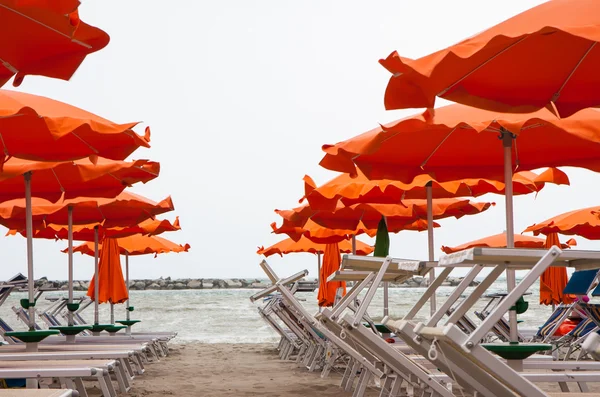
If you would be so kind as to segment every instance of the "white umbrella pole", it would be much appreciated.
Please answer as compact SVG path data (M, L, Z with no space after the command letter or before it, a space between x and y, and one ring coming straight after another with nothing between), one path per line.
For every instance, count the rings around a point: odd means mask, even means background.
M352 241L351 239L352 245L352 255L356 255L356 236L354 235L352 235Z
M129 284L129 260L128 253L125 253L126 265L126 284L128 299L127 297L126 308L126 320L130 321L130 312L129 310L130 304L129 293L130 295Z
M319 252L317 252L317 263L318 267L317 280L317 289L320 288L320 282L321 264L321 253ZM319 313L321 313L322 309L322 308L320 305L318 308Z
M73 207L68 205L68 275L69 279L68 284L68 303L73 303ZM68 325L73 327L73 313L70 309L68 312Z
M433 205L433 201L432 182L430 182L426 185L427 203L427 224L428 246L428 261L434 261L434 246L433 223L433 213L432 209ZM436 311L436 295L434 291L430 299L430 311L432 317ZM435 279L435 271L433 267L429 273L430 284L432 284Z
M114 305L111 301L110 303L110 307L111 311L110 318L111 324L115 325L114 314Z
M94 317L94 324L97 325L99 324L99 304L98 300L99 294L99 281L98 277L99 271L99 253L98 230L98 226L94 226L94 232L95 260L94 286L94 299L95 303L94 308L95 308Z
M512 180L513 176L512 169L512 152L513 134L503 129L504 165L505 198L506 218L507 248L514 248L514 222L513 199L513 185ZM518 342L517 315L515 310L509 310L510 342ZM516 277L515 270L511 269L507 269L507 290L509 294L516 286Z
M25 190L26 212L27 257L28 273L28 292L29 306L28 310L29 318L29 329L34 331L35 327L34 289L35 288L34 281L33 254L33 235L32 208L31 185L31 172L27 172L24 174Z

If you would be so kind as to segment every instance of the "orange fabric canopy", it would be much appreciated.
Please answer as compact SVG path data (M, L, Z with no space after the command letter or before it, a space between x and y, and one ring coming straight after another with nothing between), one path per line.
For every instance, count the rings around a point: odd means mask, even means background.
M53 204L45 200L36 198L32 199L33 225L35 230L54 225L68 225L68 207L73 205L73 224L85 225L95 223L100 224L107 228L118 226L129 226L134 225L174 209L173 203L170 196L157 203L141 196L128 192L123 192L114 198L92 198L82 197ZM0 204L0 224L8 228L20 231L25 229L25 199L6 201Z
M431 182L433 198L476 197L489 193L503 194L505 186L503 182L484 179L466 179L441 183L433 180L429 175L419 175L410 184L392 180L370 180L358 169L356 178L352 178L349 174L341 174L328 182L318 187L309 176L304 176L305 188L305 195L301 201L306 198L311 208L329 211L335 210L339 200L347 206L359 203L379 203L396 204L408 199L426 199L426 185ZM546 183L569 184L568 175L557 169L549 169L538 175L530 171L517 172L513 176L513 184L514 194L526 194L540 191Z
M333 229L322 226L309 219L302 227L296 226L291 222L284 219L281 226L277 227L275 222L271 226L274 234L285 234L295 241L299 241L303 236L312 241L319 244L338 243L342 243L343 241L351 239L352 236L358 236L362 234L366 234L371 237L375 237L377 233L377 228L368 228L360 221L354 229ZM397 233L404 230L417 231L423 231L427 230L427 224L426 220L419 219L413 222L405 224L401 222L393 222L392 227L388 231L392 233ZM434 221L434 229L441 226Z
M41 161L64 161L81 159L90 156L94 159L99 156L114 160L124 160L140 146L149 147L150 132L147 127L144 137L137 134L132 130L138 123L117 124L93 114L62 102L39 96L14 91L0 90L0 151L8 156Z
M461 105L450 105L391 123L334 145L324 145L323 150L327 153L320 164L326 168L357 175L356 166L370 179L391 179L410 184L416 176L427 173L439 182L469 178L485 178L496 180L504 180L504 153L502 141L497 138L501 131L508 131L516 135L513 144L513 161L520 171L532 170L544 167L571 166L587 168L594 171L600 170L600 109L585 109L567 119L558 119L545 109L529 114L500 114Z
M182 245L174 243L167 239L156 236L152 236L132 235L132 236L116 239L118 243L120 254L124 255L127 254L131 256L154 254L154 255L171 252L188 252L191 247L189 244ZM74 247L74 252L79 252L91 256L95 256L94 243L87 242L78 246ZM61 252L65 253L69 251L66 249ZM102 249L102 244L99 244L99 249Z
M102 242L102 248L100 252L98 275L99 286L98 293L98 303L111 303L116 304L125 302L128 298L127 287L124 280L120 262L119 246L117 240L113 238L105 238ZM88 287L87 296L95 300L95 276L93 276Z
M600 79L597 74L597 66L600 61L600 47L595 45L600 39L600 14L597 0L554 0L546 2L447 48L416 60L400 57L395 51L380 63L392 73L385 95L385 109L434 107L436 96L471 106L503 112L531 112L545 107L556 108L562 117L567 117L582 109L600 105Z
M98 226L99 241L107 237L114 238L121 238L137 234L154 236L169 231L177 231L181 229L178 217L175 220L172 224L169 220L149 219L138 224L128 226L107 228L102 225ZM68 240L68 226L60 225L51 225L33 232L33 238L38 238ZM88 241L93 242L95 238L94 233L94 228L98 224L88 224L86 225L77 225L73 226L73 240L78 241ZM11 229L6 235L14 235L18 233L15 229ZM19 233L26 237L25 229Z
M326 244L321 244L315 243L306 237L302 236L297 242L289 238L281 241L267 248L261 247L258 249L257 254L267 257L278 253L281 256L293 253L305 253L322 254L325 252ZM366 243L356 240L356 253L363 256L368 255L373 252L374 248ZM338 245L339 249L341 253L352 253L352 246L351 242L347 240L343 240Z
M403 230L403 226L408 225L419 219L426 219L427 205L426 200L406 200L401 204L357 204L350 206L344 206L340 203L334 212L314 210L307 205L290 210L275 210L282 218L294 226L303 227L305 223L309 219L322 226L333 229L356 229L361 222L367 229L376 229L382 216L386 216L388 230ZM441 219L449 217L459 218L465 215L471 215L480 213L488 209L494 203L484 202L472 202L467 199L435 199L432 210L434 219Z
M556 233L567 235L577 235L592 240L600 240L600 206L596 207L591 207L567 212L528 227L524 232L533 232L535 236L541 234L548 235Z
M109 36L103 31L80 21L78 13L79 0L0 0L0 37L4 38L0 43L0 87L16 74L14 85L19 86L25 75L39 75L66 80L70 79L87 55L103 48L109 43Z
M559 267L549 266L543 273L540 279L540 304L549 305L556 305L562 303L568 304L574 301L573 297L562 293L568 282L567 271L565 267ZM544 244L545 248L550 248L553 246L561 246L557 233L550 233L547 237Z
M454 247L441 246L442 251L448 254L476 247L503 248L507 247L507 238L506 233L500 233ZM525 235L515 234L514 238L515 248L544 248L547 242L543 239ZM576 244L574 240L570 240L567 244L561 244L561 248L568 248L572 245Z
M331 243L326 245L325 253L323 259L323 264L321 268L319 277L318 302L319 307L329 307L334 305L335 301L336 292L338 288L343 288L343 296L346 292L346 283L338 281L328 282L327 278L336 271L339 270L341 263L340 249L337 243Z
M51 162L33 161L10 158L4 165L0 177L0 202L25 197L25 186L23 176L26 172L31 172L31 186L32 196L44 199L54 203L62 198L71 199L84 196L113 198L127 187L139 182L145 183L157 177L160 171L160 163L144 160L138 160L130 162L109 160L99 157L96 166L87 160L81 160L65 162Z

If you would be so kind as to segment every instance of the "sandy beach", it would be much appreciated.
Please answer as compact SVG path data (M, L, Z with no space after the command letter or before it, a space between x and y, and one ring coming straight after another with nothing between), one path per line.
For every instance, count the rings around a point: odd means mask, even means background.
M147 366L146 374L135 378L129 396L134 397L155 397L167 395L190 396L280 396L351 396L350 392L344 392L339 386L341 375L333 372L328 378L322 379L319 373L309 373L303 368L299 368L292 362L280 361L273 344L216 344L190 343L188 344L171 344L170 356ZM543 384L539 385L546 391L559 392L558 385ZM589 384L592 394L585 395L600 396L600 387L596 384ZM369 397L379 395L379 390L373 387L365 395ZM91 395L99 395L99 390L88 390ZM572 385L572 391L577 389Z

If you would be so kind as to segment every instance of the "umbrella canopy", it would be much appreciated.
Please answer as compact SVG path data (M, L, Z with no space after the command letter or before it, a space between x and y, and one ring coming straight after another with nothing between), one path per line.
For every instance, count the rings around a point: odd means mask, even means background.
M71 199L79 197L98 197L111 198L116 196L127 187L139 182L145 183L159 176L160 164L156 162L145 160L138 160L129 162L109 160L100 157L95 165L86 160L82 160L63 162L53 162L33 161L11 158L5 162L0 177L0 202L23 198L25 194L24 174L31 173L31 195L55 203L60 199Z
M568 304L574 301L573 297L563 293L568 281L567 271L565 267L559 267L549 266L543 273L540 279L540 304L549 305L556 305L562 303ZM549 249L553 246L561 246L558 235L557 233L550 233L547 237L544 246Z
M471 106L497 111L527 113L546 107L555 108L561 117L567 117L582 109L600 105L600 79L597 73L597 66L600 61L600 47L596 45L600 38L600 14L597 0L553 0L544 3L445 49L415 60L402 57L394 52L380 63L393 74L386 89L385 104L387 109L434 107L436 96Z
M336 144L322 146L326 154L320 164L326 168L357 176L356 166L370 179L391 179L410 184L419 175L427 173L440 182L469 178L486 178L494 180L504 180L504 147L498 136L513 136L512 149L513 167L521 170L532 170L544 167L570 166L581 167L600 172L600 109L585 109L567 119L559 120L546 109L529 114L501 114L459 105L449 105L435 110L435 116L430 112L406 118Z
M98 226L98 235L101 240L108 237L113 238L118 238L127 237L135 234L148 235L157 235L169 231L177 231L181 229L178 216L173 223L165 219L149 219L138 224L120 227L107 228L101 225L94 224L80 225L73 226L73 240L93 242L95 238L94 232L94 228ZM33 238L40 238L60 240L68 240L68 226L58 225L51 225L35 231ZM20 233L16 229L11 229L6 235L14 235ZM25 237L25 230L19 231Z
M327 281L328 277L340 268L341 260L340 250L337 243L331 243L326 245L326 247L323 259L323 264L321 268L319 277L318 304L321 307L333 306L335 302L335 298L338 288L343 288L343 296L346 292L346 283L338 281Z
M156 202L141 196L128 192L123 192L114 198L94 198L82 197L53 204L43 199L32 199L33 223L35 229L41 229L48 226L68 224L68 207L73 208L73 225L102 224L105 228L137 225L146 220L174 209L172 199L168 197L160 202ZM12 200L0 204L0 225L20 231L25 227L25 200Z
M322 254L325 252L326 244L319 244L312 241L306 237L302 236L297 242L289 238L281 241L267 248L261 247L258 249L257 254L267 257L278 253L281 256L293 253L305 253ZM373 247L363 242L356 240L356 254L365 256L373 252ZM352 244L347 240L343 240L338 245L341 253L352 253Z
M132 131L138 122L118 124L68 104L40 96L7 90L0 90L0 151L6 156L42 161L66 161L99 156L114 160L124 160L140 146L149 147L150 133L148 127L143 137Z
M66 80L70 79L87 55L105 47L109 41L109 36L103 31L80 21L78 11L79 1L71 0L48 1L44 0L0 0L0 37L7 38L0 42L0 88L15 74L14 86L20 85L25 75L39 75Z
M533 232L535 236L541 234L548 235L556 233L567 235L577 235L592 240L600 240L600 206L596 206L567 212L528 227L524 232Z
M294 241L298 241L303 237L320 244L337 243L342 243L347 240L351 239L351 237L366 234L371 237L375 237L377 233L377 229L369 229L361 222L353 229L332 229L319 225L310 219L302 226L296 226L288 220L284 219L281 226L277 227L275 222L271 226L274 234L286 234ZM389 231L393 233L397 233L404 230L419 231L427 230L427 221L419 219L407 224L403 224L399 222L394 223L395 228ZM434 222L433 227L440 227L440 225Z
M94 299L95 295L95 277L98 276L98 303L109 303L116 304L125 302L128 298L128 294L123 275L120 262L120 248L116 239L112 238L105 238L102 242L102 248L100 251L100 261L98 274L93 277L87 292L87 296Z
M309 219L322 226L333 229L356 229L361 222L367 229L377 229L379 223L382 216L386 217L388 230L404 230L405 225L409 225L419 219L426 219L427 205L426 200L406 200L401 204L357 204L350 206L343 206L340 202L335 212L314 210L307 205L290 210L275 210L281 217L292 225L302 228ZM433 201L432 211L434 219L441 219L449 217L459 218L465 215L471 215L480 213L491 207L494 203L484 202L472 202L467 199L439 199Z
M431 183L432 198L476 197L489 193L503 194L505 187L503 182L484 179L466 179L439 183L426 174L417 176L410 184L387 179L383 180L369 180L361 171L357 169L357 177L353 178L348 174L341 174L328 182L318 187L309 176L304 176L305 188L305 196L300 201L307 200L311 208L329 211L334 211L339 201L348 206L359 203L371 203L396 204L408 199L426 199L426 186ZM548 169L540 174L529 171L516 172L513 176L513 184L514 194L527 194L540 191L546 183L563 184L569 184L568 176L563 172L557 169Z
M139 255L145 255L154 254L154 255L171 252L188 252L191 247L189 244L182 245L174 243L167 239L156 236L151 236L134 235L115 239L119 247L120 254L125 255L125 254L134 256ZM74 252L79 252L93 257L95 253L93 243L88 242L74 247ZM103 244L100 244L100 248L102 248ZM67 252L66 249L61 252Z
M454 247L442 246L442 251L447 254L448 254L476 247L501 248L507 247L507 233L502 233L490 236ZM515 247L520 248L542 248L546 247L546 240L539 238L517 234L515 237ZM565 244L560 244L560 247L564 249L577 244L575 241L571 239Z

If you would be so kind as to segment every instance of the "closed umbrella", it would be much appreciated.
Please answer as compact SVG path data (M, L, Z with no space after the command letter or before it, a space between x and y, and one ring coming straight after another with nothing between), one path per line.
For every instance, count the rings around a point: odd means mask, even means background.
M338 289L342 288L342 297L346 292L346 283L338 281L327 281L328 277L339 269L341 264L341 258L338 243L331 243L326 245L323 261L319 277L318 304L321 307L326 307L333 306Z
M542 273L540 280L540 304L549 305L553 306L562 303L568 304L573 302L574 299L570 296L563 293L568 281L567 271L565 267L557 267L551 266ZM562 247L557 233L551 233L546 236L545 247L548 248L555 246Z

